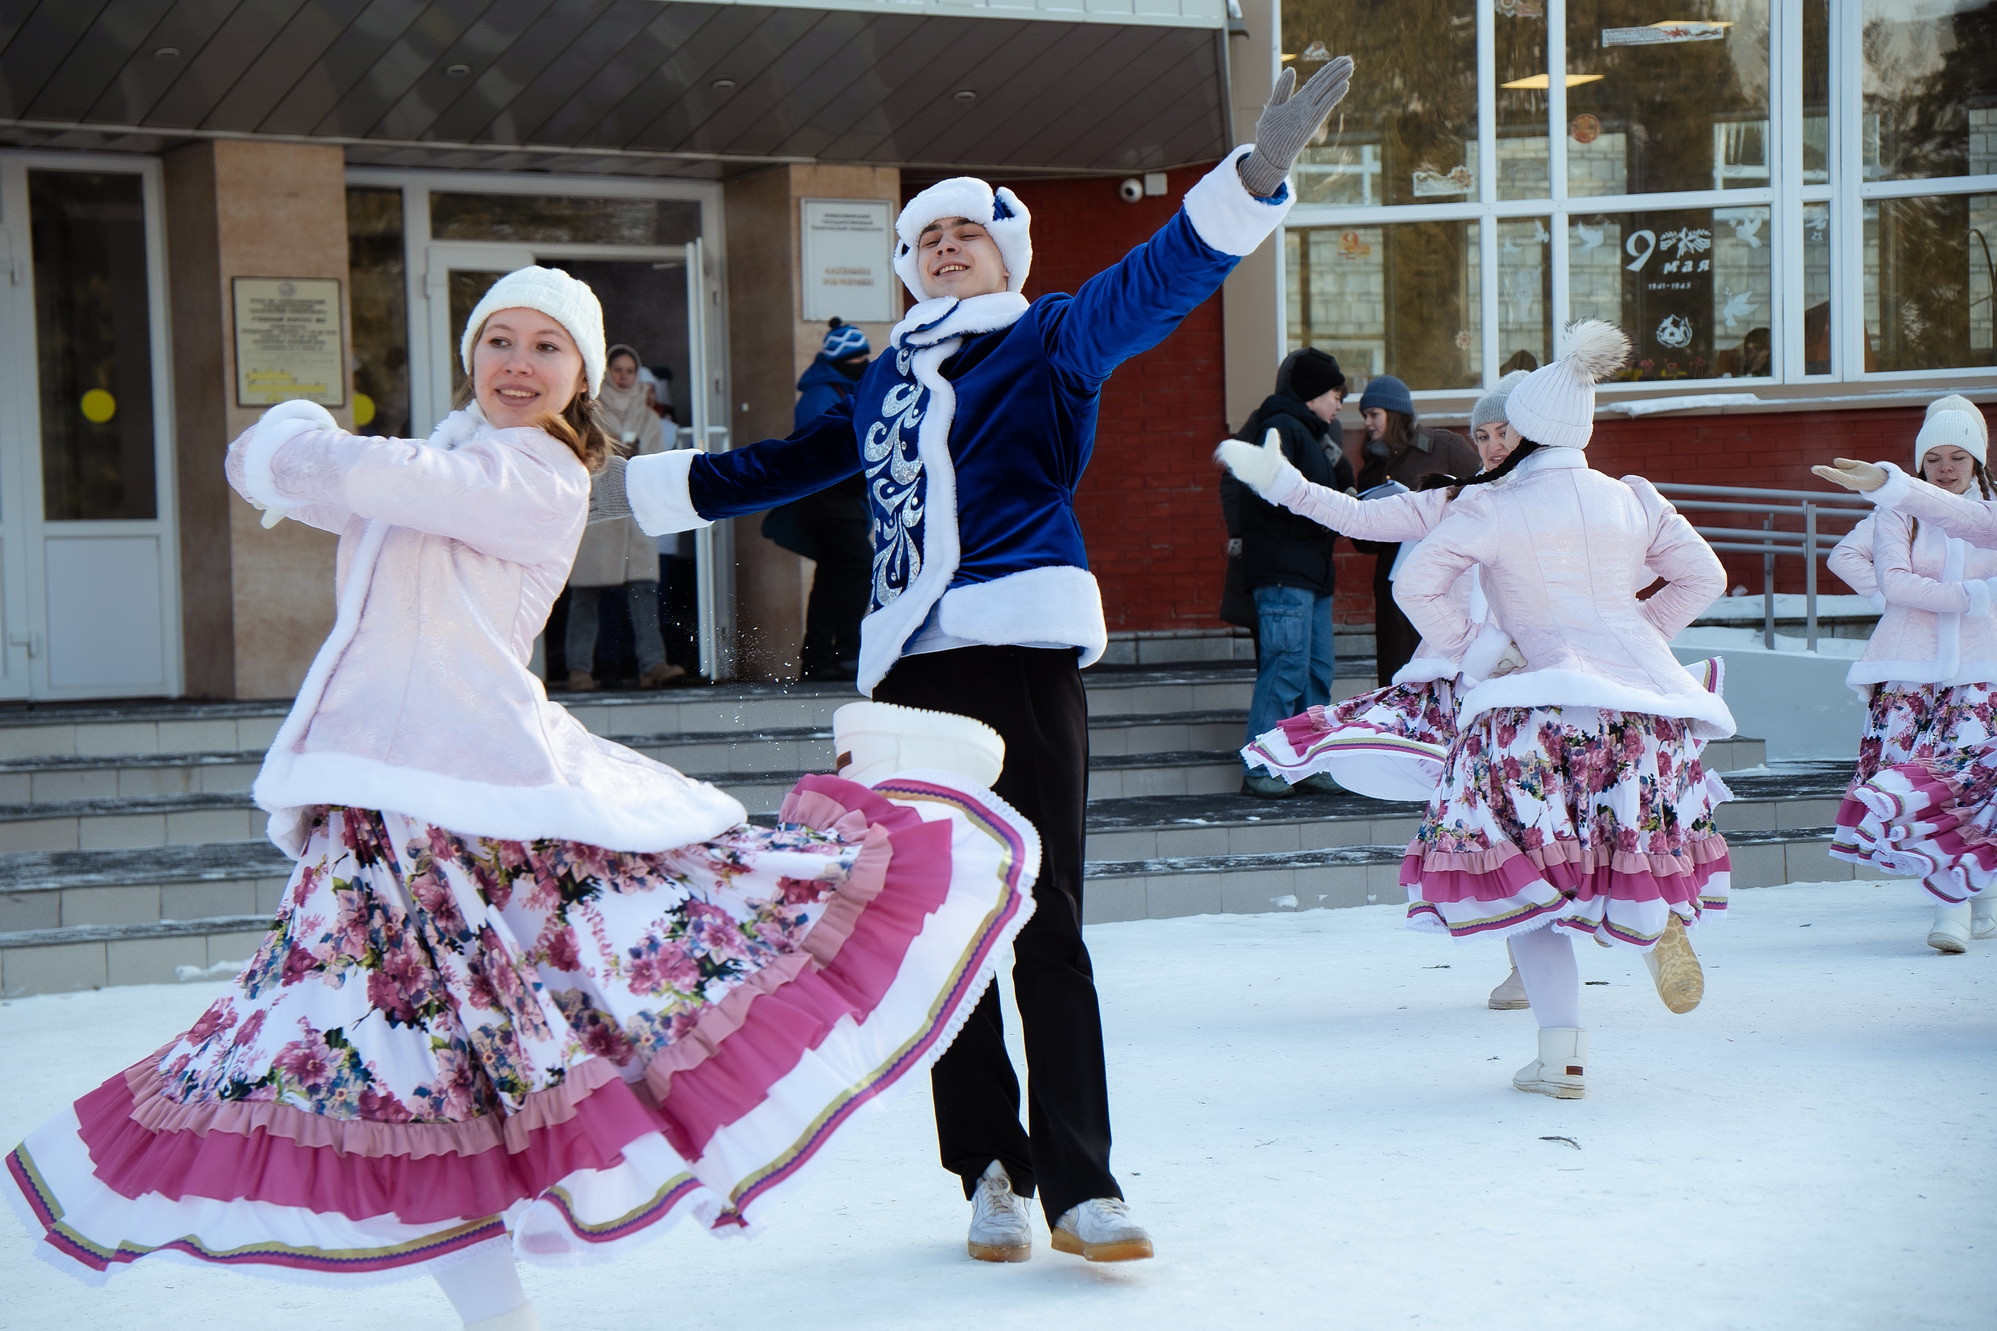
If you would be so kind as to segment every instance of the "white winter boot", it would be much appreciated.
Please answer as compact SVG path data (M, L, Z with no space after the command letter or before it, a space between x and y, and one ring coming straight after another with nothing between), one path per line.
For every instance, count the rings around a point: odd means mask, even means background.
M1586 1053L1586 1032L1576 1028L1541 1028L1538 1033L1539 1058L1518 1071L1513 1078L1514 1088L1562 1099L1585 1098L1584 1069Z
M1511 963L1511 971L1507 978L1492 990L1487 1000L1487 1007L1493 1010L1518 1010L1530 1008L1530 1003L1517 968L1516 960L1511 958L1510 944L1507 940L1507 953Z
M1002 738L989 726L966 716L869 701L844 704L833 717L837 775L869 786L901 770L936 769L964 777L974 786L991 787L1003 768L1005 748Z
M1940 904L1936 908L1932 926L1926 940L1928 946L1943 954L1954 955L1966 952L1966 946L1972 935L1973 910L1969 901L1952 905Z
M1098 1197L1071 1208L1060 1217L1052 1231L1052 1245L1057 1251L1079 1255L1092 1262L1112 1262L1147 1259L1154 1256L1152 1240L1146 1231L1131 1218L1123 1199Z
M1987 890L1971 899L1972 912L1971 937L1980 940L1997 937L1997 893Z
M999 1162L993 1161L986 1169L973 1193L973 1215L967 1241L969 1255L976 1260L991 1262L1023 1262L1029 1260L1031 1252L1031 1222L1026 1203L1013 1192L1009 1174Z

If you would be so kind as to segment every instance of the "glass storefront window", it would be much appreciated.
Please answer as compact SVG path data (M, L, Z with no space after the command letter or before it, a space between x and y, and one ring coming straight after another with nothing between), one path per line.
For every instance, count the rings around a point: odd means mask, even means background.
M1675 210L1573 217L1568 232L1570 303L1573 318L1598 317L1627 329L1634 345L1633 363L1619 377L1633 381L1768 376L1772 371L1770 317L1772 289L1767 207Z
M1993 258L1993 242L1997 242L1997 193L1878 200L1865 206L1864 269L1868 369L1890 372L1997 365L1997 347L1993 347L1992 299L1997 283L1997 258Z
M1381 6L1362 0L1284 0L1281 16L1285 66L1294 66L1301 81L1336 55L1351 54L1358 70L1348 96L1332 115L1320 142L1304 149L1292 174L1300 204L1371 206L1458 201L1477 198L1472 159L1477 135L1476 0L1436 0Z
M700 236L700 205L695 201L637 198L605 198L438 192L430 195L432 234L435 239L507 241L552 244L621 244L644 245L683 244Z
M1533 369L1549 360L1551 351L1551 236L1544 218L1497 221L1498 246L1499 312L1498 316L1500 375L1514 369Z
M1767 148L1769 68L1766 0L1690 0L1673 6L1662 18L1652 0L1569 0L1566 8L1568 188L1572 197L1768 186L1770 182Z
M1805 184L1826 184L1830 178L1830 31L1829 0L1803 0L1802 65L1802 177Z
M136 174L30 170L28 177L39 373L44 518L51 521L154 519L157 515L148 273L142 178Z
M1348 375L1355 378L1394 373L1415 390L1464 389L1482 383L1477 222L1452 221L1338 228L1291 228L1285 242L1289 348L1315 346L1337 357Z
M1546 0L1493 0L1496 147L1498 162L1497 197L1503 200L1550 198L1548 143L1548 96Z
M347 191L353 367L353 409L355 425L362 433L406 438L411 432L402 191L394 188L350 187Z
M1862 154L1866 179L1917 179L1997 173L1997 0L1863 0L1864 122Z
M1804 368L1805 375L1827 375L1833 370L1833 352L1831 306L1831 277L1830 208L1827 203L1805 205L1803 210L1804 298L1803 324Z

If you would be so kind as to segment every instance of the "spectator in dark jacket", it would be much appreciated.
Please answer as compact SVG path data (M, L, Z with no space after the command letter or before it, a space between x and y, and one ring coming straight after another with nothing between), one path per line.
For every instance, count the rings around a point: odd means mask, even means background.
M1357 488L1361 495L1392 480L1408 490L1421 490L1425 479L1433 474L1465 479L1481 470L1477 452L1461 434L1416 424L1413 397L1404 382L1392 376L1378 376L1368 383L1360 402L1366 433ZM1420 637L1393 597L1392 570L1401 548L1400 544L1354 541L1356 548L1376 555L1374 582L1377 682L1384 687L1412 657Z
M853 680L857 672L860 622L867 610L872 559L864 475L857 474L805 498L771 511L762 525L762 535L815 563L812 588L808 597L800 676L807 680ZM819 353L797 382L799 398L794 410L794 428L800 429L851 394L870 361L871 347L862 329L833 318Z
M1331 618L1334 532L1243 489L1236 497L1243 577L1255 604L1259 650L1258 671L1246 736L1251 740L1288 717L1330 701L1334 664ZM1308 347L1287 360L1288 378L1252 415L1238 437L1259 442L1270 428L1278 432L1286 458L1310 481L1343 491L1353 486L1353 472L1341 449L1329 445L1343 398L1344 378L1334 357ZM1279 799L1293 793L1290 784L1266 772L1246 771L1242 793ZM1314 778L1302 784L1313 789L1331 784Z

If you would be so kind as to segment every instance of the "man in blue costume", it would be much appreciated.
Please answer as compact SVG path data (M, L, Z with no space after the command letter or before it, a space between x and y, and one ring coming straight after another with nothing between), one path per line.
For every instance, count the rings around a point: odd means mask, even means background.
M1028 1063L1028 1128L1020 1125L1020 1087L1004 1045L995 985L934 1070L932 1080L942 1158L974 1204L969 1251L980 1260L1025 1261L1032 1243L1025 1200L1039 1190L1055 1248L1101 1262L1152 1256L1151 1239L1129 1214L1109 1164L1111 1138L1102 1026L1081 923L1089 730L1080 672L1106 649L1105 619L1072 501L1093 446L1101 387L1119 363L1159 343L1277 228L1289 207L1288 167L1347 90L1352 61L1336 59L1300 88L1285 69L1257 123L1257 144L1240 147L1188 192L1179 211L1157 234L1071 295L1021 296L1032 257L1029 214L1012 192L966 176L943 181L914 197L898 217L895 268L916 301L851 395L788 437L713 455L685 450L614 464L598 477L591 507L597 517L633 512L646 532L662 535L768 509L864 473L873 542L871 610L863 622L858 688L878 701L974 717L1004 737L1004 768L993 789L1037 827L1044 847L1033 916L1016 942L1014 980Z

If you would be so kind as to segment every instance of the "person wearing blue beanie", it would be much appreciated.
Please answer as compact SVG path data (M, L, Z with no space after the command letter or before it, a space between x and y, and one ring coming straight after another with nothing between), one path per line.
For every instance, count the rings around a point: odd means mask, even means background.
M1393 375L1383 375L1372 378L1368 383L1362 396L1360 405L1362 413L1369 409L1398 412L1411 417L1416 414L1411 392L1403 381Z

